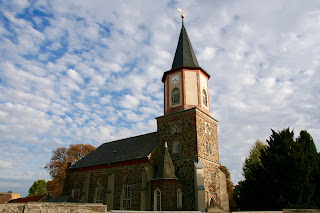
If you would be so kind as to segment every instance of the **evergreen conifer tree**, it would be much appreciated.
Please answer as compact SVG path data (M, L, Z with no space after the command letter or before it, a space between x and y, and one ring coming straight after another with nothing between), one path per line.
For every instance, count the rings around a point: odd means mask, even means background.
M320 208L319 197L319 156L312 138L307 131L301 131L299 137L294 140L294 132L287 128L280 132L276 132L272 130L272 134L267 142L267 146L261 150L260 160L250 165L250 170L246 167L243 168L245 180L240 182L236 187L235 192L235 200L242 209L253 210L280 210L286 208ZM248 165L246 160L245 166Z

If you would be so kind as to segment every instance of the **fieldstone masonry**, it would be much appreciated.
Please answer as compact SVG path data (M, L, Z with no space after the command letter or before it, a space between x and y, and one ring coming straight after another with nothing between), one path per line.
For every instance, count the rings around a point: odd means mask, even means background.
M137 162L136 164L115 166L105 168L86 171L75 171L70 174L70 181L68 185L68 193L71 194L73 187L75 182L81 183L82 188L82 192L81 197L88 195L86 202L92 203L96 202L96 193L95 191L97 182L100 178L103 184L103 203L108 205L110 205L109 209L122 209L121 205L122 191L122 185L124 178L128 177L132 188L131 201L131 210L140 210L141 196L141 191L143 191L142 180L142 170L149 167L148 163ZM87 186L83 185L86 181ZM148 178L144 181L150 181Z
M220 199L219 156L217 130L217 121L200 110L197 107L167 115L157 118L158 134L160 144L159 148L163 146L164 142L168 143L169 150L173 153L173 142L176 140L180 141L181 145L181 151L177 154L172 154L172 160L175 166L177 177L185 180L184 189L184 210L191 210L198 209L196 198L197 191L200 186L195 186L194 162L198 162L201 161L203 166L204 189L205 205L209 206L212 201L220 203ZM159 162L159 153L158 156L153 156L155 162ZM173 128L177 126L180 128ZM208 147L208 143L210 148L210 151Z
M107 211L107 206L100 204L88 204L66 203L45 203L37 202L33 203L32 202L28 203L21 203L5 204L1 204L0 207L0 213L44 213L42 212L51 213L106 213Z

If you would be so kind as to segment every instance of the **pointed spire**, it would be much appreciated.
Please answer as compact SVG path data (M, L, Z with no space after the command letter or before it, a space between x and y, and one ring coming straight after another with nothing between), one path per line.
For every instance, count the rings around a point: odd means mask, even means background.
M198 68L200 67L193 49L189 38L186 30L184 26L183 17L182 19L182 26L176 51L174 59L172 66L172 70L179 68L185 67L192 68Z
M165 142L165 146L161 162L160 162L157 173L155 177L155 179L177 179L177 177L175 175L175 169L171 158L168 149L167 142Z

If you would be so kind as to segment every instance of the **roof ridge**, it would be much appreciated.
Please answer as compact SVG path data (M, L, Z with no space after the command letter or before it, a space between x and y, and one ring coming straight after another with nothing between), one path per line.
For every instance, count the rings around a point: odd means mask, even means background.
M106 142L102 143L101 145L113 143L125 140L134 138L144 136L150 134L158 133L156 131L154 132L147 133L140 135L133 136L126 138L118 139L118 140Z

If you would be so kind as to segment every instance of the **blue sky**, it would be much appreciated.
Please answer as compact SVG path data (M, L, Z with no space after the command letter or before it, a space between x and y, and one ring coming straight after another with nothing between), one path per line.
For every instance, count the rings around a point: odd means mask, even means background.
M181 26L179 7L186 11L185 25L200 65L212 76L209 83L212 116L218 120L218 132L221 163L229 168L234 182L241 180L242 165L256 139L265 141L271 133L270 129L279 130L290 127L298 134L303 128L311 133L319 152L320 142L320 39L320 2L316 0L302 1L267 0L257 1L188 1L109 1L105 0L79 1L64 1L60 0L40 1L13 0L0 2L0 192L21 192L24 197L34 181L40 179L50 180L49 175L43 168L56 148L79 143L87 143L97 146L105 142L136 135L156 131L156 117L163 114L163 87L161 79L163 73L171 68Z

